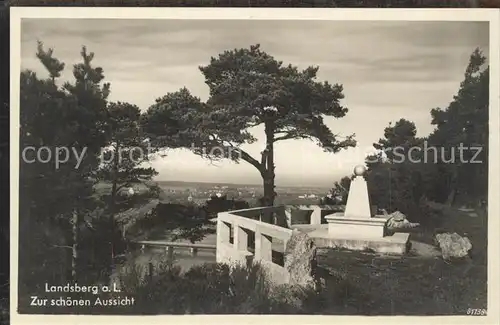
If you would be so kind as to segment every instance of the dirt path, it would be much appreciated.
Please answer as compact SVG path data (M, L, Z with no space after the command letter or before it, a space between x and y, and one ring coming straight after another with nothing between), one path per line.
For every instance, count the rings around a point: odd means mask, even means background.
M425 258L432 258L440 256L441 254L440 250L436 246L426 243L414 240L411 240L411 245L410 254L415 256L419 256Z

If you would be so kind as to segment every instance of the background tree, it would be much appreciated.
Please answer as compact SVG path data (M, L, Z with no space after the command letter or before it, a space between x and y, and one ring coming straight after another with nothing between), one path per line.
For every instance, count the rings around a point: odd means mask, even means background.
M291 139L310 139L315 141L327 151L334 152L355 145L352 135L341 137L333 133L324 122L324 116L339 118L344 117L348 110L339 103L343 97L341 85L316 81L318 67L309 67L303 70L291 65L285 65L260 49L259 44L246 49L238 49L225 51L216 58L212 57L209 65L200 67L210 91L210 99L204 104L199 98L192 96L186 88L160 98L149 109L146 116L146 129L156 141L157 145L169 145L175 147L187 147L197 154L213 159L228 158L237 162L243 160L255 167L263 179L265 205L273 205L275 196L275 179L274 146L276 142ZM257 126L263 127L265 136L265 146L260 157L253 157L242 149L242 145L255 142L256 138L251 134L250 129ZM176 134L177 143L169 136Z
M489 66L485 65L486 59L480 50L476 49L472 54L464 75L464 79L461 83L457 94L447 108L443 109L438 108L431 110L432 124L436 125L436 129L429 137L429 143L434 146L439 146L444 149L446 158L440 157L438 164L448 177L447 204L454 204L457 192L461 194L463 202L468 198L476 203L482 202L487 198L488 178L488 142L489 130L488 126L489 114ZM468 148L481 148L464 150L463 159L461 159L458 150L459 145ZM483 163L470 163L473 158ZM481 150L478 156L474 157L477 150ZM454 157L453 161L449 160Z
M108 209L112 228L116 228L115 225L114 215L130 207L131 198L135 196L119 196L120 191L124 188L130 187L133 184L143 184L158 173L152 168L143 167L149 161L151 152L150 152L147 140L143 135L140 125L141 112L137 106L127 103L118 102L116 103L109 103L107 107L107 117L109 136L108 135L109 147L103 151L101 164L97 174L99 181L111 184L111 189L108 197L109 201ZM116 235L112 236L112 248L116 237L120 236L121 232L117 230Z
M144 167L144 164L150 161L152 150L148 144L148 139L145 138L140 126L141 113L139 108L135 105L120 102L116 103L110 103L107 108L108 112L109 134L110 147L103 152L103 163L100 167L98 175L99 180L111 183L112 187L110 195L110 210L116 212L116 203L117 197L121 189L125 188L137 183L141 184L152 179L157 173L152 167Z
M93 180L99 161L99 156L102 147L106 144L108 139L107 126L108 121L106 108L110 87L109 83L100 84L104 78L102 67L95 68L91 65L95 53L88 52L84 45L80 53L83 62L73 65L74 84L67 82L63 85L64 90L69 94L69 98L75 103L76 109L68 111L71 122L70 129L73 133L72 142L68 148L74 148L81 152L86 149L85 163L78 167L78 171L76 175L85 187L84 191L80 191L68 201L73 205L72 217L73 237L73 262L72 269L74 281L76 280L77 260L79 237L78 239L80 224L85 213L78 208L89 199L93 193ZM72 189L79 188L74 184L70 184ZM52 51L45 53L51 55ZM83 210L88 210L83 205ZM61 67L56 64L56 68ZM45 62L53 62L49 60Z
M127 235L129 238L140 239L149 238L160 235L163 237L166 235L165 230L169 231L167 239L173 241L186 239L193 243L199 241L209 234L215 233L214 223L209 221L207 212L205 208L189 203L163 203L159 202L138 219L136 214L131 220L127 228Z
M384 129L384 137L373 145L380 153L367 157L366 161L368 168L367 176L372 203L391 212L397 209L416 221L423 222L428 211L422 211L429 208L421 204L429 200L441 203L452 203L468 204L486 201L488 180L487 175L488 129L489 69L485 64L486 59L477 48L472 54L462 82L457 94L446 109L435 109L431 110L432 122L437 128L427 137L423 138L417 137L415 124L403 118ZM475 157L477 149L464 149L461 158L459 148L481 148L481 153ZM484 163L470 163L473 158ZM460 200L455 202L458 192Z
M49 73L49 79L41 79L32 71L21 72L20 106L20 137L21 151L29 146L51 148L54 156L56 147L72 149L85 154L78 168L74 155L69 155L67 162L56 167L54 157L47 163L32 161L33 155L20 158L20 204L20 270L28 270L20 273L20 299L27 298L21 293L35 292L37 287L47 280L52 283L63 283L69 280L78 281L78 267L91 263L81 259L79 255L80 231L91 226L92 213L98 204L93 197L93 174L96 170L100 148L106 141L106 98L109 91L109 85L100 85L103 78L102 69L90 66L93 56L83 47L81 53L83 62L74 66L73 72L75 79L74 83L65 83L61 88L57 82L64 65L53 57L53 50L44 51L43 45L39 42L37 56ZM68 259L62 258L67 253Z
M217 213L227 211L246 209L250 208L249 203L243 200L228 199L227 194L219 196L214 195L209 198L205 203L202 210L206 211L207 217L209 219L217 217Z
M42 41L37 41L37 51L36 56L46 69L52 82L55 82L55 79L60 77L61 73L64 69L65 65L64 63L59 61L58 59L53 57L53 50L54 49L50 48L46 51L44 50Z
M344 205L346 204L351 182L354 176L348 177L350 176L343 176L340 180L335 182L332 188L326 196L320 199L320 204L331 205L339 204Z
M384 129L384 137L372 145L380 152L366 158L366 163L368 167L367 177L372 204L391 212L398 210L404 213L411 219L420 219L420 202L425 194L424 187L433 184L434 169L432 164L425 164L422 158L423 139L417 137L417 130L414 123L406 119L402 118ZM425 178L425 170L431 172L433 176Z

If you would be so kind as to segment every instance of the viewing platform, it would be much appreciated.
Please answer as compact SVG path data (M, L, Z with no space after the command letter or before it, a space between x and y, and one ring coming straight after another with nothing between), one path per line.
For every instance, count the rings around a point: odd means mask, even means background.
M268 273L273 282L278 283L287 283L289 279L289 275L284 266L284 260L283 256L285 251L286 245L292 234L293 230L287 227L285 214L283 206L279 207L266 207L218 213L217 224L217 247L216 258L217 262L232 264L248 265L254 262L259 262ZM281 258L275 258L276 254Z

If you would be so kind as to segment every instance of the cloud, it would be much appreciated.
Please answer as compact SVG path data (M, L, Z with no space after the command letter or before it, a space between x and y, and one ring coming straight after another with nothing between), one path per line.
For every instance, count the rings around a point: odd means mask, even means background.
M207 100L208 90L198 66L208 64L210 59L225 50L244 47L259 43L262 49L287 64L292 63L303 69L312 64L320 67L318 79L343 84L345 96L344 104L349 108L348 116L339 120L327 117L326 122L335 132L344 135L355 133L360 147L369 147L381 137L386 126L402 117L415 121L420 136L426 136L434 128L430 124L430 109L437 107L445 107L452 99L458 88L471 53L477 47L488 53L488 23L480 22L331 21L298 21L158 20L73 19L24 19L22 23L22 66L43 74L43 70L35 56L37 38L44 41L47 46L55 48L55 55L68 65L62 79L71 80L71 64L79 62L79 52L82 44L95 53L95 64L103 67L107 82L111 82L112 91L110 99L134 103L144 110L157 98L185 86L195 95ZM336 178L351 172L352 166L338 166L338 161L352 154L352 150L336 154L326 153L309 141L289 141L276 146L277 182ZM163 178L216 180L225 181L252 180L259 182L259 174L249 165L224 162L217 168L187 152L182 152L153 163ZM260 141L244 148L257 156L263 147L263 131L257 127L253 132Z

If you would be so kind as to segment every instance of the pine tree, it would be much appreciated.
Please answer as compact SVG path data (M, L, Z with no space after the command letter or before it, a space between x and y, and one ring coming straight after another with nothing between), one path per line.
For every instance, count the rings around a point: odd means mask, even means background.
M487 195L488 181L488 142L489 130L488 126L489 116L489 67L485 65L486 59L480 50L476 49L472 54L459 89L452 102L444 109L436 108L431 111L432 122L437 128L429 137L430 145L442 147L445 151L445 160L455 159L452 163L445 162L440 156L440 167L445 171L449 178L447 204L453 204L459 191L462 195L462 199L468 197L477 202L485 200ZM464 150L461 158L458 150L460 146L468 148L482 148ZM482 163L475 163L471 160L480 161ZM479 155L474 157L479 150Z
M242 160L254 166L262 177L264 189L263 205L273 205L276 194L275 189L275 174L274 149L277 142L292 139L310 139L331 153L356 145L352 135L342 137L333 133L325 123L324 117L343 118L349 111L339 103L344 95L342 85L316 81L319 67L309 67L303 70L291 65L285 65L260 49L259 44L249 48L225 51L216 58L212 57L209 65L200 68L210 89L210 97L205 104L195 97L185 88L160 98L148 109L146 128L158 145L187 148L200 155L212 159L228 158L238 162ZM256 138L249 132L252 127L260 127L264 129L265 145L259 158L253 157L242 149L242 145L255 142Z
M81 227L88 221L87 214L95 208L92 198L93 190L93 174L97 167L100 148L106 144L106 98L109 91L109 85L99 85L103 78L102 69L91 67L93 53L88 54L84 47L81 53L83 62L74 66L75 84L67 83L61 88L58 84L58 78L65 64L53 57L53 49L45 50L39 41L37 56L49 74L49 79L42 79L30 71L22 71L21 76L21 119L20 140L22 151L30 146L37 149L43 146L52 149L52 155L56 153L55 148L66 148L69 152L66 163L54 166L55 156L47 163L32 160L34 155L22 157L20 168L20 196L27 204L21 205L20 222L27 225L23 230L29 228L29 224L47 227L58 227L71 234L64 244L56 247L71 247L71 280L77 280L79 231ZM84 153L80 162L74 157L73 152ZM29 260L30 252L26 251L28 255L22 255ZM27 239L28 235L23 233L21 237Z
M103 151L102 159L102 163L97 173L97 179L102 182L111 183L111 192L109 195L109 203L108 207L110 218L111 228L116 229L115 215L128 207L126 204L128 200L122 198L122 202L118 202L120 190L138 183L143 184L158 173L152 168L147 168L142 165L148 162L153 151L148 145L148 139L144 137L140 124L141 113L137 106L127 103L118 102L116 103L110 103L107 108L108 115L109 147ZM115 251L115 242L119 234L118 233L111 237L113 255Z

